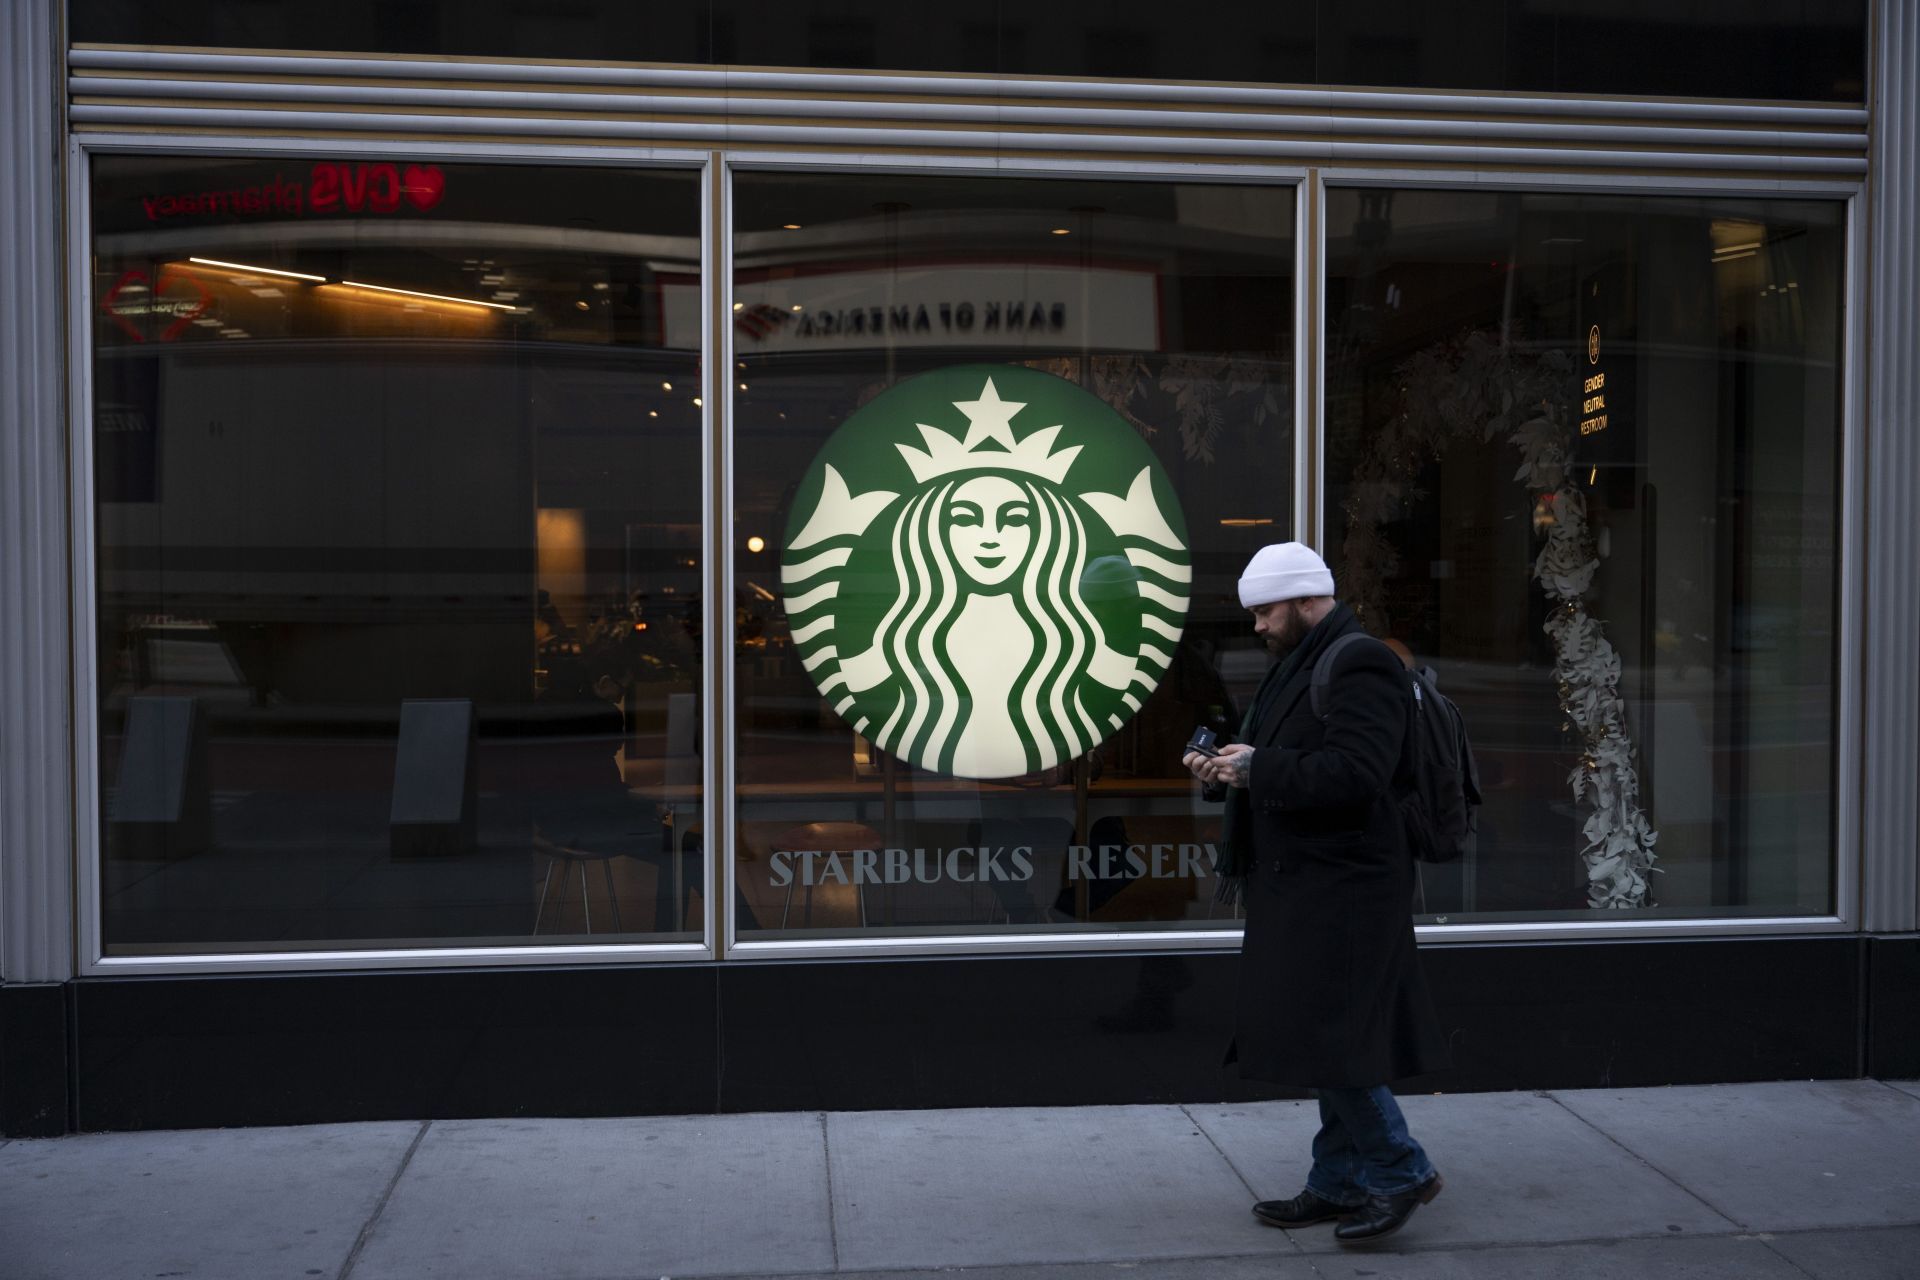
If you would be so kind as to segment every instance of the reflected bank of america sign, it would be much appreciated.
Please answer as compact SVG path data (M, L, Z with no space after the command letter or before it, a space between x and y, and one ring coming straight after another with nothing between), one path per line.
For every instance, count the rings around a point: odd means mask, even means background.
M1155 351L1161 348L1158 277L1151 272L1104 268L1085 270L1004 264L995 266L935 266L884 271L825 272L775 280L739 282L734 292L735 345L739 354L857 349L872 347L1090 347L1107 351ZM701 298L696 284L667 283L662 287L666 346L691 349L699 346Z
M1005 778L1048 769L1087 752L1123 727L1162 680L1184 627L1192 576L1187 531L1172 487L1152 453L1119 414L1072 382L1018 365L968 365L925 374L886 391L848 419L829 439L800 483L782 551L781 584L793 641L816 686L845 720L885 751L931 772L976 779Z

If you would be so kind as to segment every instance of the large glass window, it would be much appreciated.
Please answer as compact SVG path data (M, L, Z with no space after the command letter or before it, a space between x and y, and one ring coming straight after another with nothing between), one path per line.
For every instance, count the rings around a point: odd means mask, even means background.
M738 925L741 939L995 932L1235 927L1231 911L1212 904L1219 807L1202 804L1178 758L1195 725L1234 726L1265 664L1233 592L1236 576L1256 546L1289 534L1292 517L1293 189L1144 182L739 172L734 177L734 522ZM669 330L698 316L690 296L668 306Z
M431 163L373 157L228 159L104 156L93 161L94 464L102 905L106 955L545 942L556 937L679 941L698 937L701 438L698 335L671 322L669 299L698 286L700 185L694 172Z
M1427 920L1590 918L1619 908L1647 917L1823 914L1833 910L1836 620L1844 207L1840 202L1354 188L1327 193L1326 543L1341 591L1375 633L1401 642L1463 707L1478 753L1485 799L1477 852L1452 866L1426 867L1419 910Z

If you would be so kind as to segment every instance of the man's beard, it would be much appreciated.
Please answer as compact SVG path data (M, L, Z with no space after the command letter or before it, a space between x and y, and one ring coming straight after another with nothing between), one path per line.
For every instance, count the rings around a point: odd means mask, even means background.
M1286 613L1284 622L1277 631L1271 632L1263 638L1266 646L1276 659L1283 660L1290 656L1304 640L1311 628L1299 614L1290 610Z

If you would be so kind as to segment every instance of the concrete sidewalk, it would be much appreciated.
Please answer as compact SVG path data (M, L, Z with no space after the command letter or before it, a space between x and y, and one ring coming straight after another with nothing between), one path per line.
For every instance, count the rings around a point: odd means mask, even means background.
M553 1280L848 1274L888 1277L953 1269L996 1280L1130 1276L1193 1280L1343 1277L1527 1280L1581 1277L1885 1280L1920 1277L1920 1084L1850 1081L1630 1090L1408 1097L1404 1109L1447 1179L1446 1192L1386 1245L1362 1252L1335 1245L1328 1225L1289 1234L1257 1225L1250 1202L1299 1189L1317 1113L1311 1103L362 1124L300 1128L87 1135L0 1145L0 1275L10 1280L539 1278Z

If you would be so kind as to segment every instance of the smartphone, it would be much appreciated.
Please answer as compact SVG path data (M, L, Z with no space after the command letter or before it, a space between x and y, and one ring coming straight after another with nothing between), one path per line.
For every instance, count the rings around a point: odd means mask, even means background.
M1196 752L1205 756L1211 757L1219 755L1219 745L1217 737L1213 730L1203 726L1195 729L1183 752Z

